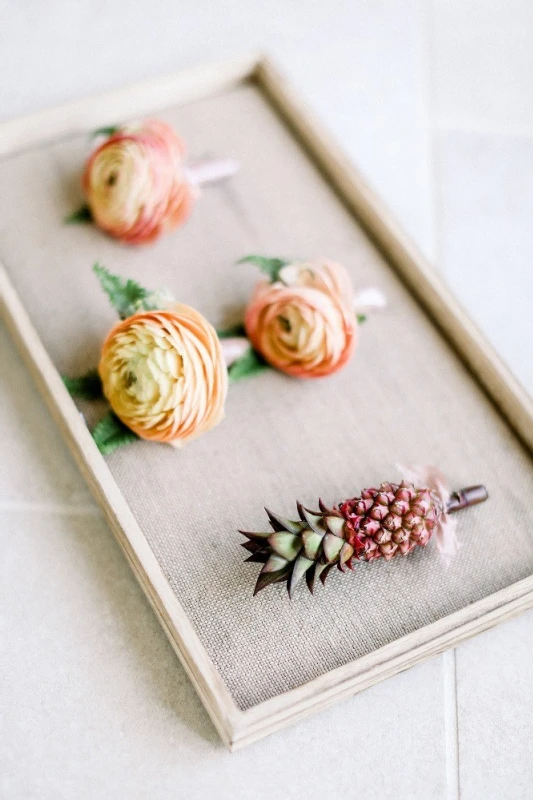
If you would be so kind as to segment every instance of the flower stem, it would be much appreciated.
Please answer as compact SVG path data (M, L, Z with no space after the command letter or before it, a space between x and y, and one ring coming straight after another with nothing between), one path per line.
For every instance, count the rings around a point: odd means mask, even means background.
M475 485L458 490L452 493L447 505L447 513L454 513L460 510L476 504L481 503L487 500L489 495L485 486L481 485Z

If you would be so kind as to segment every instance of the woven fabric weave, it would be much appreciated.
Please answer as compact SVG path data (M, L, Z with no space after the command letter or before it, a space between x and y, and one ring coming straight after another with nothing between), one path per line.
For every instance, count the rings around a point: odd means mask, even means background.
M533 567L532 497L533 475L531 460L488 399L352 218L257 90L250 86L161 113L190 144L190 157L231 156L242 162L241 172L228 182L205 189L187 226L147 248L125 248L90 226L64 226L61 220L80 203L79 177L89 144L85 137L69 138L0 162L0 255L59 371L75 376L97 363L100 344L115 318L90 269L94 260L151 288L166 287L182 302L195 306L217 325L238 321L257 276L250 265L234 266L237 259L250 252L286 257L328 256L347 265L357 289L375 285L389 297L389 308L363 325L355 358L344 371L328 379L305 382L270 372L230 388L226 420L215 430L179 452L165 446L140 442L109 457L107 461L168 579L240 708L247 708L346 663L531 574ZM398 478L394 463L436 463L455 487L484 482L491 500L458 516L459 536L463 546L447 570L432 545L403 559L359 565L351 575L333 575L313 599L303 587L291 604L281 586L251 597L258 566L244 564L237 527L259 530L266 524L263 504L290 517L297 498L313 508L320 495L328 505L351 496L366 486Z

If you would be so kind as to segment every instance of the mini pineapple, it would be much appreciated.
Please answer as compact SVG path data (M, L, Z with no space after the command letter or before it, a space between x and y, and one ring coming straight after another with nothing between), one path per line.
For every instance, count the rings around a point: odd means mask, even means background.
M448 514L487 499L488 495L484 486L470 487L450 495L431 488L419 488L405 479L401 484L382 483L379 488L368 488L359 496L341 503L330 510L319 500L319 511L311 511L297 503L299 520L293 521L266 510L273 532L252 532L240 531L248 540L241 545L252 554L245 560L264 564L257 581L254 595L272 583L286 582L290 597L304 575L309 589L312 593L318 577L324 585L328 574L335 565L343 572L354 567L355 561L372 561L382 557L387 561L398 555L406 555L417 546L425 546L437 528L444 529L448 521Z

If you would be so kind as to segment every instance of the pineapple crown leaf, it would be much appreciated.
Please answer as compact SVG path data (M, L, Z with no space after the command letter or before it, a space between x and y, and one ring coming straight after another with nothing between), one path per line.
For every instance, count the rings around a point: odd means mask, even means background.
M288 564L275 572L261 572L258 578L254 591L254 596L261 590L274 583L285 581L290 575L292 568L290 564Z
M275 531L287 531L298 534L302 529L302 524L297 521L293 521L272 512L269 509L265 508L270 523Z
M299 502L297 505L300 516L303 522L307 524L312 531L321 536L323 536L325 532L324 527L324 514L314 512L306 508Z
M254 595L273 583L286 582L288 593L292 597L297 586L305 576L308 588L312 592L319 577L324 583L330 568L336 564L344 572L344 565L353 554L353 549L345 540L343 534L345 521L338 511L331 511L322 503L323 511L311 511L298 502L297 507L300 520L290 520L265 508L273 532L260 532L240 531L248 540L241 545L250 555L244 560L248 562L264 564L255 585Z
M298 584L311 567L315 566L315 561L306 557L305 555L299 555L296 560L293 567L288 585L289 596L292 598L295 589Z
M258 553L253 553L245 559L245 562L266 563L269 557L267 553L256 552Z

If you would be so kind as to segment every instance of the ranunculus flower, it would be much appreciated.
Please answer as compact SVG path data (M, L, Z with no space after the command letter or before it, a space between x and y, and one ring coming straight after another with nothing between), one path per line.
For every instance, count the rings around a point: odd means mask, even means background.
M314 378L329 375L341 369L350 358L355 348L357 323L353 306L353 289L347 272L341 265L328 261L289 264L280 270L279 279L271 283L265 281L258 283L245 315L245 329L253 347L274 367L293 376Z
M111 235L128 244L140 244L152 241L164 232L174 229L186 220L194 202L194 190L186 178L183 167L184 144L169 125L161 121L148 120L139 125L133 125L122 128L93 151L87 162L83 178L83 187L87 203L96 224Z
M104 392L114 412L122 422L142 438L179 446L216 426L224 418L224 406L228 382L226 369L219 340L214 329L200 313L190 307L178 304L168 309L134 314L113 327L103 345L99 369Z

